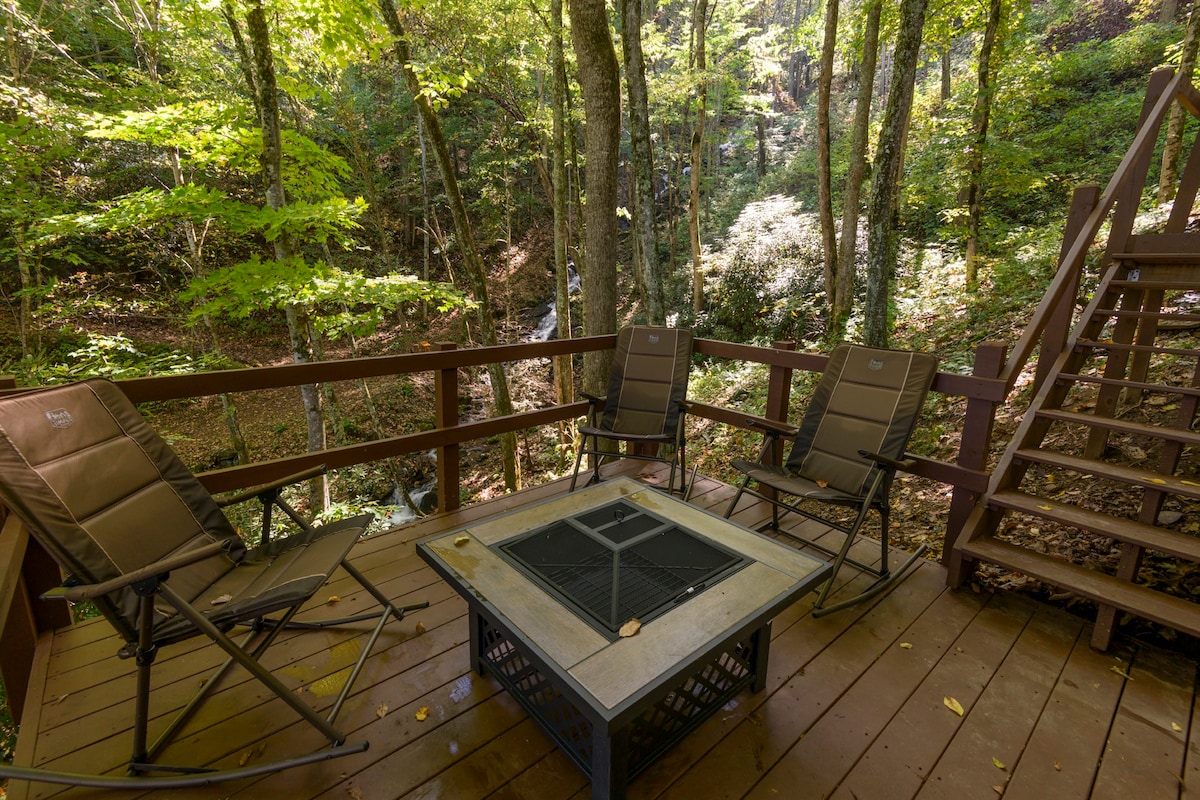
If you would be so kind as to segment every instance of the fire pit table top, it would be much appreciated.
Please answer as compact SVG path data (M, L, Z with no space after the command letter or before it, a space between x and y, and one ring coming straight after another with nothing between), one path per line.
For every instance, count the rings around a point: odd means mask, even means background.
M670 680L682 662L691 662L729 637L730 632L764 622L826 579L829 564L631 479L617 478L426 540L417 546L422 556L468 599L483 605L559 671L592 708L611 720L661 680ZM561 566L561 539L584 540L587 559L621 563L651 559L679 561L661 556L682 550L694 553L684 572L648 612L635 636L615 636L610 629L624 623L630 607L615 605L610 621L601 621L571 594L571 580L554 580L554 566ZM597 555L596 541L607 542L613 555ZM540 558L543 547L553 550L553 557Z

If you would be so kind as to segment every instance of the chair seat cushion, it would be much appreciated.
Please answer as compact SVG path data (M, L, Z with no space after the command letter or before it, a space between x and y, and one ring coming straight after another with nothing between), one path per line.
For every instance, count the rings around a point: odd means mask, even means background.
M862 501L862 496L847 493L829 486L822 486L815 481L796 475L785 467L776 467L749 460L735 460L732 466L761 485L768 486L784 493L805 499L847 504L856 504Z
M270 542L267 546L248 551L243 559L193 601L192 606L221 629L290 607L309 598L323 585L349 552L373 518L370 513L317 527L311 534L302 533ZM154 633L155 642L160 645L187 638L197 633L192 623L162 601L158 610L171 615L157 617Z

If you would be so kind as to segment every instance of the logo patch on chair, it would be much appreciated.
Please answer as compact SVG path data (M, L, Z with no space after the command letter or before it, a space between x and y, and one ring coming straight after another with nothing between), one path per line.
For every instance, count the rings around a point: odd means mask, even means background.
M67 409L63 408L59 408L45 412L45 416L54 428L66 428L72 425L74 421L73 417Z
M650 334L648 337L648 342L651 344L657 344L661 338L656 334Z
M868 368L875 371L881 370L884 366L884 361L880 358L873 358L869 361Z

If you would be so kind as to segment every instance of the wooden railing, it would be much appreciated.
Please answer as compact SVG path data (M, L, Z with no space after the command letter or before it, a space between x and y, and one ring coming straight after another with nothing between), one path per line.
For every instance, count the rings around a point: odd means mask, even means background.
M428 450L437 452L439 510L453 510L459 504L459 447L462 443L577 418L586 411L586 403L549 404L537 410L467 422L458 418L458 371L464 368L614 348L615 334L578 339L460 350L451 345L438 345L432 352L120 381L121 388L134 402L161 401L373 377L418 373L433 373L438 424L429 430L203 473L197 478L213 493L250 487L321 464L335 469ZM62 604L38 602L37 597L62 579L55 565L12 515L5 517L0 536L0 671L15 718L20 717L38 635L70 622ZM958 455L953 463L918 456L912 473L954 486L946 537L951 541L971 504L987 485L986 463L996 406L1004 401L1008 389L998 376L1004 361L1004 345L986 344L978 348L973 375L938 373L933 391L966 398L966 411ZM693 351L704 356L768 365L770 374L765 419L785 420L794 370L821 371L827 356L794 351L790 342L767 348L697 338ZM691 414L744 429L752 414L719 406L694 402Z

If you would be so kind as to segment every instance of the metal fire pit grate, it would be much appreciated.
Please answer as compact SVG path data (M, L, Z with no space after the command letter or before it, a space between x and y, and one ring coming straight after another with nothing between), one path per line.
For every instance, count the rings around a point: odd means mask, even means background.
M607 636L615 637L622 624L635 617L645 622L696 595L746 564L748 559L694 533L627 502L617 501L571 518L564 519L497 545L498 552Z

